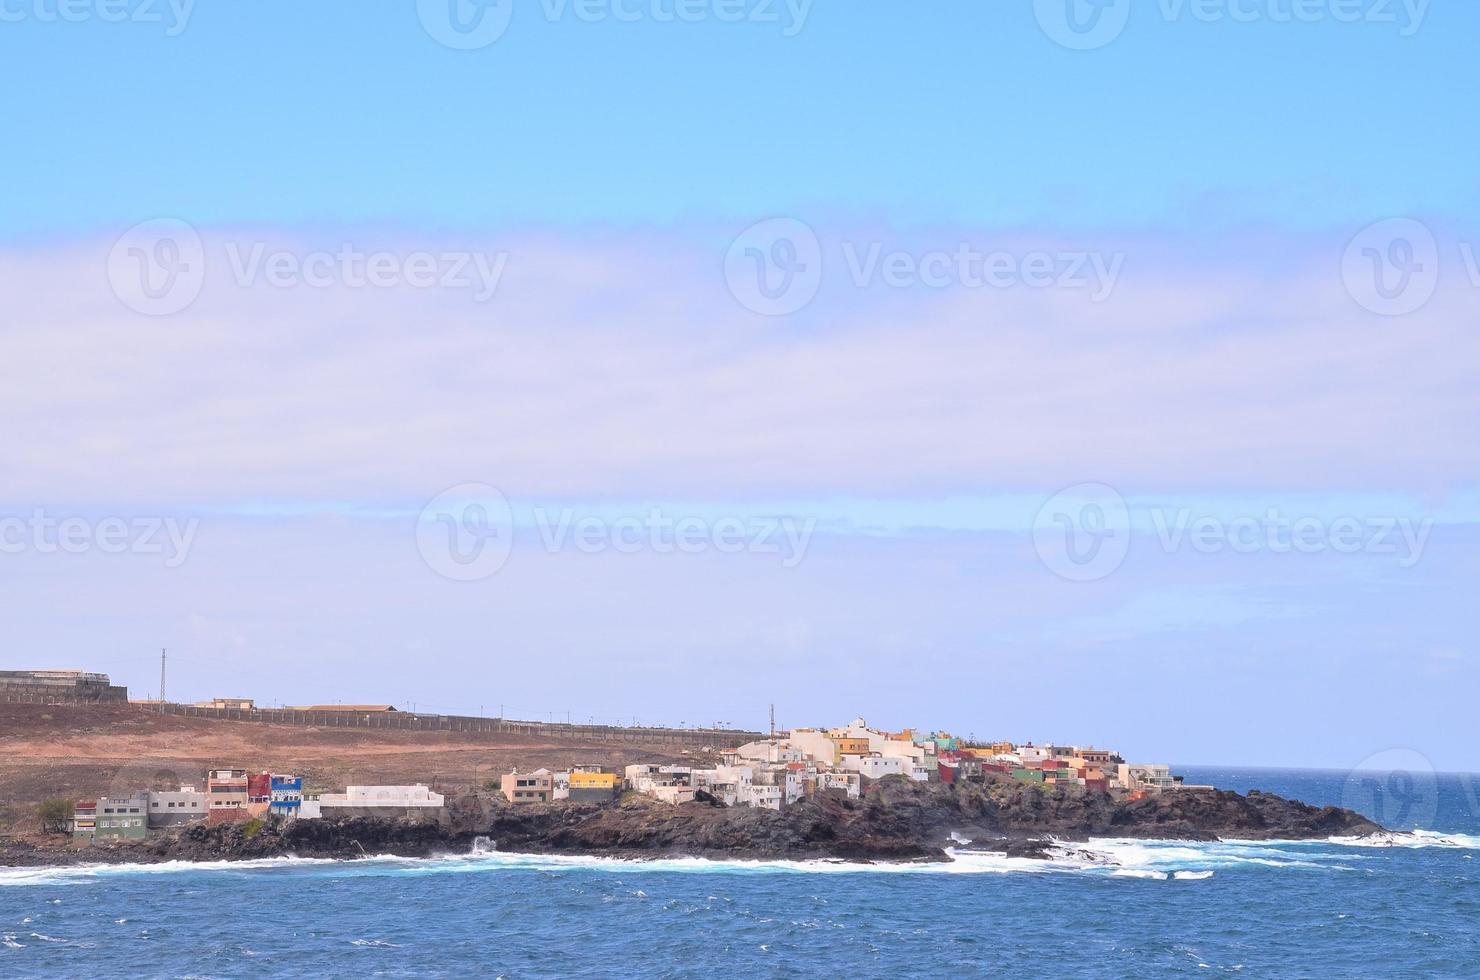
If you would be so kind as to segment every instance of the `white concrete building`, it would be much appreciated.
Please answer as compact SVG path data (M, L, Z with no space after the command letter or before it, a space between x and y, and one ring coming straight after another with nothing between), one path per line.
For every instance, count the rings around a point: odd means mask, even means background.
M204 792L191 785L181 785L177 791L148 791L148 816L147 825L149 829L162 828L205 819L208 813L208 798Z
M324 793L319 796L320 809L325 811L335 808L436 808L444 806L444 797L429 790L426 785L392 785L348 786L343 794Z
M845 756L840 768L858 771L863 776L873 779L879 779L887 775L904 774L907 760L898 757L872 756Z
M734 751L739 759L754 762L776 764L805 761L806 754L801 747L793 744L789 738L780 738L773 740L768 739L743 744Z
M859 773L850 771L821 771L816 774L817 785L819 790L825 790L839 788L843 789L850 798L858 798L861 794L861 781Z
M1131 791L1144 790L1150 792L1159 792L1163 790L1176 788L1178 784L1170 772L1169 766L1160 764L1128 764L1122 763L1116 767L1116 781L1121 788Z
M752 784L740 799L741 805L747 805L779 811L782 807L783 790L782 786Z

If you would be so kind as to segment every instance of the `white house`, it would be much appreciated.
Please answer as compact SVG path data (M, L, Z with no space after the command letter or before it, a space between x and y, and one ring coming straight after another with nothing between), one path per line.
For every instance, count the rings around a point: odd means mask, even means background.
M908 761L896 756L872 756L845 756L841 768L858 771L863 776L874 779L894 774L903 774Z
M432 792L424 784L411 785L392 785L348 786L343 794L324 793L319 796L320 808L325 811L335 808L438 808L444 806L444 797L440 794Z

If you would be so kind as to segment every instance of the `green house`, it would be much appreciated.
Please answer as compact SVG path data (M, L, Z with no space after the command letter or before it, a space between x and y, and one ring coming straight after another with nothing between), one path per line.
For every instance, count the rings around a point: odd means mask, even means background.
M147 836L148 804L147 793L125 798L100 797L95 800L78 801L74 810L74 837L81 839L88 839L93 841L115 839L142 839Z

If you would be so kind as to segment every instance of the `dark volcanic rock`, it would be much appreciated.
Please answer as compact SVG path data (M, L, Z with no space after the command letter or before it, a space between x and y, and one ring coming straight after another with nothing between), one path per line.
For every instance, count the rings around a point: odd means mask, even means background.
M634 796L610 804L566 803L512 807L495 798L473 795L453 800L437 822L359 818L193 826L142 841L66 850L12 844L0 850L0 863L29 864L74 862L249 859L278 856L349 858L381 854L415 857L468 852L478 837L488 838L501 851L647 858L676 855L754 859L827 858L861 861L943 860L953 830L968 834L976 847L1019 857L1048 857L1054 842L1099 836L1190 839L1301 839L1377 833L1383 828L1348 810L1316 807L1257 792L1245 796L1225 791L1175 791L1131 802L1076 786L1046 786L1005 779L950 785L914 783L899 776L869 783L862 800L827 794L777 811L717 805L711 800L673 806Z

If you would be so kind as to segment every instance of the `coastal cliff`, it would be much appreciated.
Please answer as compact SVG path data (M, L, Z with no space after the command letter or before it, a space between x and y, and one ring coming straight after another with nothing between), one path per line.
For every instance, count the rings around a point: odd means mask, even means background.
M1073 786L1046 787L1001 779L950 786L887 778L871 785L862 799L827 796L794 804L781 811L725 806L709 799L675 806L633 796L611 804L565 803L510 806L495 798L474 794L454 799L436 821L350 819L190 826L141 841L72 849L13 844L0 848L0 864L43 864L93 861L240 860L288 855L322 858L354 858L379 854L419 857L471 851L480 838L501 851L645 858L679 855L716 858L779 859L826 858L865 861L944 860L953 833L972 839L974 847L1022 857L1047 857L1058 841L1081 841L1093 837L1188 839L1303 839L1374 834L1384 829L1349 809L1313 806L1254 791L1246 795L1225 791L1178 791L1129 801Z

